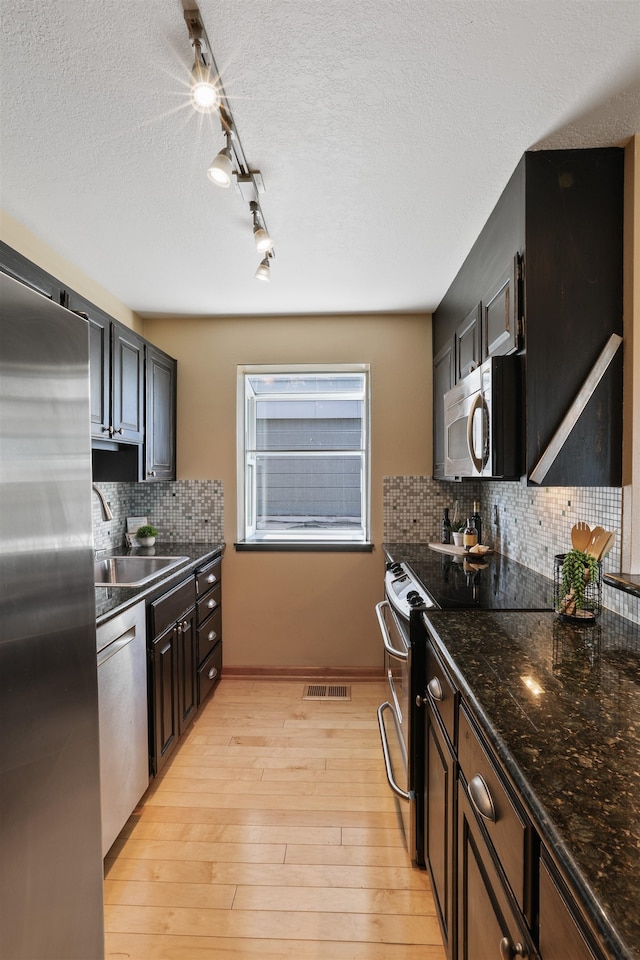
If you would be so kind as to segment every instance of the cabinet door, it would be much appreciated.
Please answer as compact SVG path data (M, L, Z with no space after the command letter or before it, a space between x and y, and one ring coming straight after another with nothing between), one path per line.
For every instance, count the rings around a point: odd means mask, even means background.
M433 361L433 477L438 478L444 478L444 395L454 384L454 342L451 338L448 343L438 352Z
M178 731L181 735L192 719L197 709L197 638L195 624L195 608L192 608L179 622L177 626L178 638L177 652L178 660Z
M570 906L571 901L566 891L560 888L564 886L555 875L555 870L542 859L540 863L539 890L539 947L543 960L567 960L574 957L583 960L596 960L596 955L587 944L576 917L579 914L575 905Z
M458 781L458 859L457 870L458 906L458 960L496 960L501 957L524 958L532 959L538 957L523 919L509 893L505 881L492 857L489 846L470 806L463 781Z
M146 343L145 352L145 370L146 392L145 419L145 480L174 480L176 476L176 381L177 365L175 360L151 345Z
M500 280L496 287L484 301L482 311L482 331L483 359L493 356L505 355L515 350L518 345L520 299L519 295L520 258L516 254L512 264Z
M441 927L447 958L455 957L454 883L453 879L455 851L454 835L455 759L451 748L430 706L427 710L427 727L425 749L425 855L431 876L432 888Z
M90 337L90 403L91 433L93 437L104 439L110 439L110 322L85 314L88 318Z
M152 750L154 773L158 773L173 749L178 738L178 689L177 626L174 625L153 641L152 648L153 678L153 714L150 725L152 741Z
M114 430L114 439L141 443L144 435L143 415L144 411L144 341L132 331L122 325L114 323L112 327L112 349L111 353L112 383L112 423Z
M481 364L481 304L479 303L465 318L455 332L455 381L456 383Z

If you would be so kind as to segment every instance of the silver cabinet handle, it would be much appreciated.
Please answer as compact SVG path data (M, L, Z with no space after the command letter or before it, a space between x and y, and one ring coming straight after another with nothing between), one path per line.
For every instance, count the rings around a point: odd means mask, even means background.
M500 942L500 954L501 960L516 960L516 958L526 958L527 954L526 950L520 942L513 945L508 937L503 937Z
M211 573L207 576L206 581L210 584L215 583L217 579L215 575L216 574Z
M217 601L215 599L211 598L210 598L207 603L207 607L210 609L214 609L217 605Z
M208 678L211 680L215 679L218 673L218 671L216 667L211 667L208 673Z
M411 800L411 794L404 790L397 785L393 776L390 756L386 734L386 731L384 727L383 716L385 710L389 709L393 711L391 704L387 700L377 710L378 723L380 732L384 760L387 779L390 786L393 791L404 800Z
M408 652L396 649L392 644L382 613L384 607L390 608L389 602L385 600L377 604L375 609L382 635L384 647L388 654L396 659L405 661L408 660Z
M472 805L476 812L483 818L492 822L496 822L496 812L492 797L488 787L484 779L480 774L476 774L469 782L467 788L468 795Z
M114 433L122 435L124 432L123 427L121 427L117 429L114 429Z
M437 677L433 677L429 682L427 686L428 691L431 696L433 700L440 702L444 699L443 694L442 687Z
M185 620L181 625L182 632L185 633L190 629L190 622Z
M208 640L209 642L213 642L217 637L217 633L215 631L211 630L208 634Z
M156 476L156 472L155 470L153 471L149 471L147 475L150 477L154 477Z

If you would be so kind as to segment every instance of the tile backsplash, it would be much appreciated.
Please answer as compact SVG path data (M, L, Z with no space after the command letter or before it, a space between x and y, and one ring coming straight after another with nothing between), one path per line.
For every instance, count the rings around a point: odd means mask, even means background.
M222 480L183 480L172 482L136 483L114 482L101 482L97 485L103 493L113 514L113 520L104 520L101 505L97 494L92 491L92 513L94 549L120 549L123 545L127 516L148 516L150 521L159 531L158 539L162 541L218 542L223 540L223 511L224 501Z
M598 525L617 533L615 546L603 562L603 572L620 572L620 540L622 509L622 492L620 488L554 487L529 487L517 481L464 481L460 483L435 480L426 476L390 476L383 479L384 540L391 542L439 542L444 507L450 507L450 518L454 517L454 503L458 501L458 519L464 519L472 513L474 500L479 501L483 525L483 541L504 554L549 577L553 578L553 557L571 548L571 527L580 519L592 526ZM603 589L603 604L620 615L637 621L640 614L640 600L604 584Z

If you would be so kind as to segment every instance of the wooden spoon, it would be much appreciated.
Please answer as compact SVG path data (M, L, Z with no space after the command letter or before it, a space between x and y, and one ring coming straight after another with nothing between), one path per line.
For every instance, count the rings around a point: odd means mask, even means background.
M601 552L604 547L606 542L609 538L610 534L601 527L595 527L591 534L591 539L586 551L587 554L593 556L596 560L599 559Z
M571 538L573 548L584 552L590 543L592 535L589 525L583 521L578 521L573 527L571 531Z
M616 537L615 531L611 532L605 531L607 535L602 545L597 559L602 560L610 552L614 545Z

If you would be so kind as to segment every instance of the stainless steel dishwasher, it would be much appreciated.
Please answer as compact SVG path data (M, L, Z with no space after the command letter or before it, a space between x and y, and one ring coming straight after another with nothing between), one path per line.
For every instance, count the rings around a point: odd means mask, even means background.
M104 858L149 784L147 681L146 633L145 628L145 603L140 602L97 628L97 659L99 714L100 768L102 817L102 853Z

